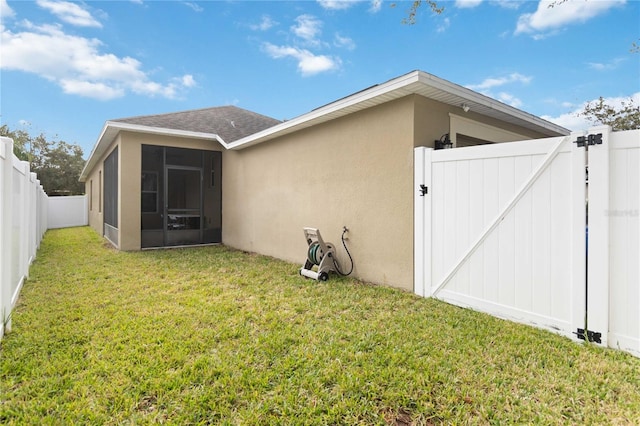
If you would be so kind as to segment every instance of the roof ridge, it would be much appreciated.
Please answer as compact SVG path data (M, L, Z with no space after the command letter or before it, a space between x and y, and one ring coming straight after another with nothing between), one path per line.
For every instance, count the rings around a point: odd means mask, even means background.
M123 117L115 119L107 120L118 122L126 120L131 120L135 119L155 117L175 115L189 113L211 110L217 109L230 108L241 110L255 114L255 112L242 108L238 107L234 105L221 105L219 106L215 106L199 108L191 109L187 110L162 113L139 115L135 116ZM264 117L270 118L272 117L265 116Z

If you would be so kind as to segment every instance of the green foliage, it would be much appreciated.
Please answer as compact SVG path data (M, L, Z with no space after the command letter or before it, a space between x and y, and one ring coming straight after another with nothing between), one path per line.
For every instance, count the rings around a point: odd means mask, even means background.
M0 128L0 136L8 137L12 139L14 143L13 148L13 153L22 161L29 161L28 146L30 143L31 138L27 131L21 130L11 131L7 125L2 125Z
M63 141L48 140L43 133L35 137L23 130L11 131L7 125L2 125L0 129L0 136L11 137L14 141L14 154L20 159L31 163L31 171L36 173L46 193L51 195L53 194L76 195L84 193L84 185L78 180L84 166L83 151L80 146L69 144Z
M0 356L0 424L195 424L258 425L287 424L315 425L462 424L640 424L640 360L624 353L573 342L551 333L388 288L368 285L353 279L333 278L324 284L299 277L296 265L219 246L137 252L117 252L88 227L47 231L13 316L13 332L3 339Z
M444 10L444 6L439 6L437 1L433 0L414 0L410 8L407 13L407 16L402 20L402 24L409 25L414 25L416 22L417 13L419 9L423 4L427 4L430 8L433 13L437 14L441 14ZM398 5L392 2L391 7L395 7Z
M612 130L616 131L640 129L640 105L635 105L631 97L628 102L622 102L622 106L618 108L606 103L602 96L596 101L588 102L584 109L579 115L587 118L592 124L597 125L603 124L611 126Z

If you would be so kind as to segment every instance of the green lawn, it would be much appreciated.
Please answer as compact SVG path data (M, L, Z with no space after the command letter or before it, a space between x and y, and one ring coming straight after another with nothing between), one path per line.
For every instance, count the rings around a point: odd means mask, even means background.
M13 318L13 330L0 344L0 423L5 424L373 424L525 424L640 424L640 360L624 353L575 343L557 335L391 289L368 285L352 279L332 279L325 284L303 279L297 273L298 265L232 250L223 246L128 253L114 251L87 227L47 232Z

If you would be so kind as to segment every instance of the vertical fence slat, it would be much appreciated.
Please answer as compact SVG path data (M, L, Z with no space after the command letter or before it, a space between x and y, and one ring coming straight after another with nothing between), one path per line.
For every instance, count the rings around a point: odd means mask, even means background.
M615 132L610 134L609 141L609 209L606 215L608 220L609 234L609 331L607 342L610 347L623 350L640 357L640 261L640 188L640 130L625 132Z
M1 137L0 140L0 338L9 331L11 326L10 315L12 308L11 297L13 266L12 238L13 214L13 141L8 138Z

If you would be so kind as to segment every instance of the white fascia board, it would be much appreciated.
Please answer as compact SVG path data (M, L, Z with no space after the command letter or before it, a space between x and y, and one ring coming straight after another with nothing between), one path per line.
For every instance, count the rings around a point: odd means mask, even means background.
M138 133L157 134L157 135L172 136L186 137L198 139L214 140L221 143L227 149L227 145L218 134L198 132L174 129L154 127L134 124L108 121L105 125L119 131L130 131Z
M153 127L141 125L119 122L107 121L103 127L97 142L93 148L79 178L80 182L85 182L88 175L89 170L92 169L97 161L111 144L117 135L122 131L170 136L184 137L217 141L226 149L228 149L228 145L218 134Z

